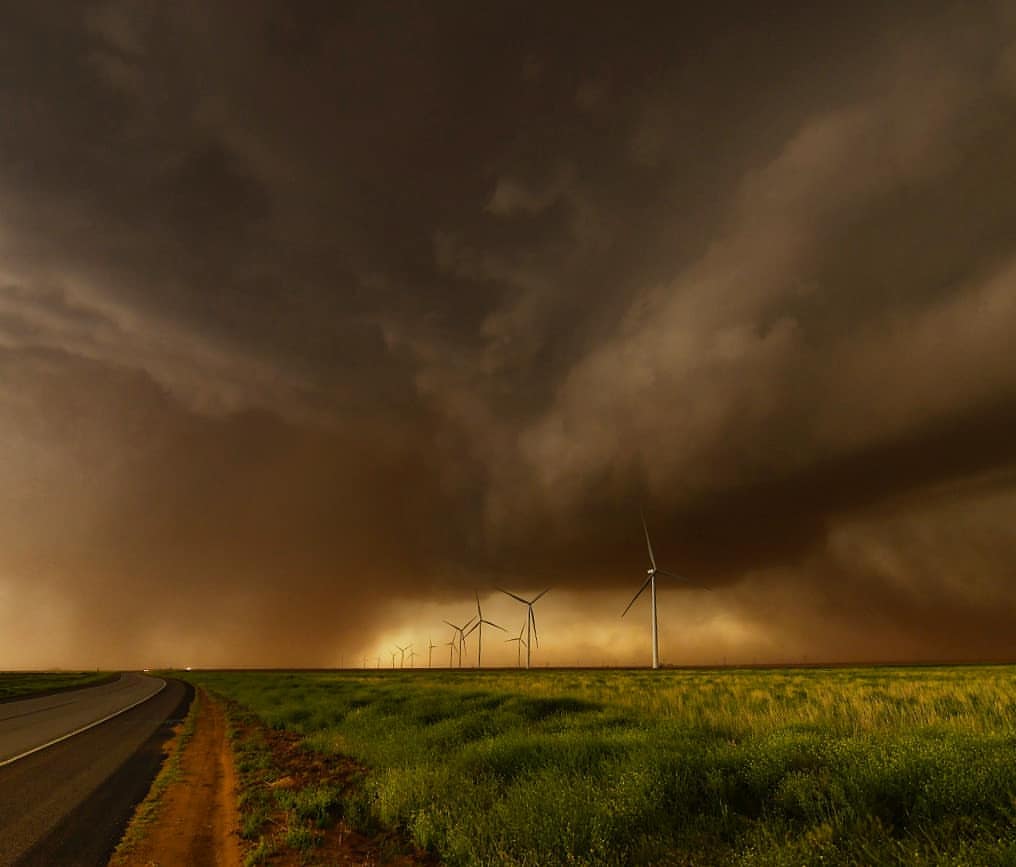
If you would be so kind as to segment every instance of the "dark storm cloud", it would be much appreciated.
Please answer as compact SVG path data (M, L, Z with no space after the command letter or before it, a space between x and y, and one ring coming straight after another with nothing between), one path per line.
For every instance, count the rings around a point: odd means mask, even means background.
M814 655L988 655L1014 652L1008 633L1012 501L1016 376L1009 354L1016 326L1016 20L1006 4L859 4L839 18L795 4L592 11L585 6L256 4L101 3L12 10L0 46L0 421L4 438L1 578L8 594L33 592L64 639L45 661L86 648L111 663L180 646L211 661L322 662L367 642L388 614L375 591L382 581L395 598L453 598L494 578L613 588L641 561L637 503L644 502L667 556L721 589L716 604L815 647ZM978 576L974 595L945 575ZM1003 479L987 492L971 480Z

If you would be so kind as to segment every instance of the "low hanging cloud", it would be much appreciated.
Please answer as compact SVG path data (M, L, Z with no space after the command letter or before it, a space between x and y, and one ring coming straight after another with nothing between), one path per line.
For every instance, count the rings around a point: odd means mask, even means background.
M661 558L713 592L665 590L664 647L670 661L714 662L722 658L990 658L1012 656L1016 375L1008 351L1016 331L1016 64L1016 20L1008 4L859 6L838 22L796 3L762 11L649 9L637 23L610 9L403 9L356 3L341 12L257 0L242 18L205 4L92 3L58 15L22 7L0 37L7 72L0 86L0 430L0 665L332 664L398 634L427 637L418 612L468 605L474 588L556 586L547 603L549 661L594 657L601 638L614 662L642 660L644 635L615 620L645 567L638 508L644 506Z

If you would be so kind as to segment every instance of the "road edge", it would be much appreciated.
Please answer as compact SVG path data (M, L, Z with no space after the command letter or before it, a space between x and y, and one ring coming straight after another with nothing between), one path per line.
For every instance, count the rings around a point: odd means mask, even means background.
M145 798L166 758L163 747L173 735L173 726L186 716L194 696L194 688L190 683L173 678L163 678L167 683L171 680L180 684L184 691L180 700L149 737L141 743L126 761L94 790L91 794L18 859L17 865L52 865L58 863L73 863L66 860L66 854L74 848L71 844L76 835L70 830L77 827L93 828L98 824L105 824L108 828L104 842L101 864L107 864L140 802ZM111 811L115 814L115 821L109 822ZM126 798L122 797L125 791L130 795Z

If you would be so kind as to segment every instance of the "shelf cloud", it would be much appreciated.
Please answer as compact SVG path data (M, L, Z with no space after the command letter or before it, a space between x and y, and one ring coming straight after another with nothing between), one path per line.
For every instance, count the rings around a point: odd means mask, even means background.
M284 4L257 0L244 4L101 2L13 11L0 40L0 609L0 666L181 664L326 665L373 650L398 610L412 632L414 606L467 604L475 588L556 586L569 611L541 603L564 635L570 616L610 635L644 568L639 508L644 507L661 559L714 589L707 595L664 591L669 662L780 654L813 659L996 659L1016 655L1016 363L1016 14L1008 3L856 4L838 18L804 4L591 10L587 4L416 7L398 3ZM644 635L622 633L611 659L641 661ZM572 662L572 647L560 644L549 661Z

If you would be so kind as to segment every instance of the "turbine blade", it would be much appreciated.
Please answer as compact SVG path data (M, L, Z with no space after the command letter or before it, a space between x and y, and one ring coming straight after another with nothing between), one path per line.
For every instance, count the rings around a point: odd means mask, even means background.
M684 576L665 570L657 570L657 574L659 574L682 581L683 582L696 589L700 589L712 591L713 587L693 581Z
M449 621L445 620L442 621L455 630L459 630L459 627Z
M547 588L535 597L529 604L533 604L545 595L552 588Z
M493 622L486 620L482 620L481 622L498 629L502 631L507 631L505 628Z
M656 563L644 515L640 508L640 514L641 516L646 538L648 551L653 569L656 570Z
M528 604L528 601L517 595L509 591L499 587L495 589L497 589L501 592L524 604Z
M477 611L480 619L482 622L482 611L480 605L480 601L478 595L478 591L473 590L476 598Z
M480 626L481 621L476 622L469 630L465 632L463 638L467 637Z
M631 608L635 602L644 591L652 579L652 575L645 580L645 581L631 600L622 613L621 617L623 618Z
M530 606L529 611L529 615L532 627L533 636L536 642L536 646L539 647L539 642L538 635L535 618L535 615L532 609L532 606Z

